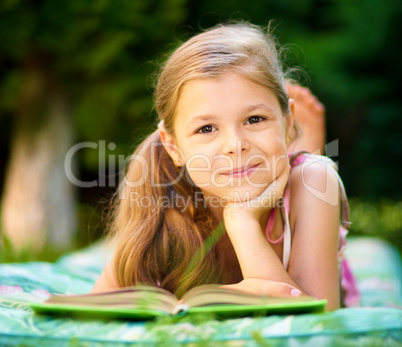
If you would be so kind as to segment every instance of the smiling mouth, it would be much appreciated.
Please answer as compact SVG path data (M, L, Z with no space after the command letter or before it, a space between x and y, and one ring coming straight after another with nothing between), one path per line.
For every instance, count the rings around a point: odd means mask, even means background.
M247 175L251 174L254 170L254 169L258 167L261 163L254 165L246 168L242 170L238 170L238 171L235 170L224 172L221 174L228 176L241 177L239 176Z

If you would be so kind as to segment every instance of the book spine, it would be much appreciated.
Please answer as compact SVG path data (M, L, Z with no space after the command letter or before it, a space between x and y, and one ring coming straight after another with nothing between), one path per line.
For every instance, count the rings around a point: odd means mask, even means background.
M183 304L179 304L172 310L171 315L184 315L188 313L189 309L189 307L187 305Z

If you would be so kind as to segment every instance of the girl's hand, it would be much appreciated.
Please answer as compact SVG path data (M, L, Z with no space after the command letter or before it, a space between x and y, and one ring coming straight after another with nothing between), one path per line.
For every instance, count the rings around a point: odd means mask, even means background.
M259 221L264 212L275 207L275 206L283 195L287 183L289 178L290 170L290 166L288 162L285 168L277 178L269 184L265 190L258 196L250 200L238 202L230 202L225 205L223 215L225 224L230 221L231 223L236 217L244 218L245 214Z
M303 294L301 291L295 287L283 282L278 282L274 281L255 278L247 278L236 284L222 285L221 288L226 288L238 290L245 292L254 294L258 295L281 296L290 296L297 297Z

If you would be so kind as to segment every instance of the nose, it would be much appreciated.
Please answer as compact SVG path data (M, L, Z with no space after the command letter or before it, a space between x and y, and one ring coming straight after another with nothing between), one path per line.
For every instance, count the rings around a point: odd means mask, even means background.
M233 131L228 131L224 139L223 148L223 153L229 155L237 154L242 152L248 150L250 146L250 144L247 138L247 137L242 134L241 130L235 130Z

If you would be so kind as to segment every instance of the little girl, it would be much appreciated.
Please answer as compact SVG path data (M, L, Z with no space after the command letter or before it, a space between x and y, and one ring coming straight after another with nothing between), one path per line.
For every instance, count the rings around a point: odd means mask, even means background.
M207 283L218 283L239 290L271 295L308 295L328 300L327 311L356 304L358 294L353 277L342 254L348 225L348 206L342 183L331 159L300 150L321 153L324 142L323 107L307 89L291 84L286 85L273 38L259 27L247 23L220 25L195 36L174 51L161 70L155 92L155 103L160 122L157 130L142 142L132 156L125 178L116 194L110 233L114 246L114 255L93 288L92 293L143 283L162 287L180 296L192 287ZM311 138L301 137L300 129L294 118L294 113ZM319 134L307 131L316 126Z

